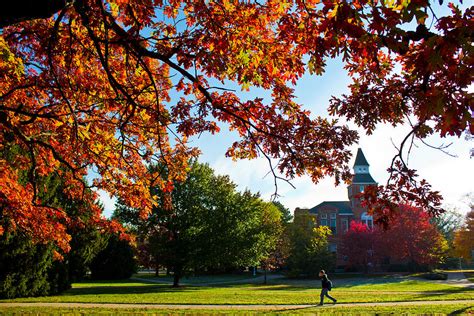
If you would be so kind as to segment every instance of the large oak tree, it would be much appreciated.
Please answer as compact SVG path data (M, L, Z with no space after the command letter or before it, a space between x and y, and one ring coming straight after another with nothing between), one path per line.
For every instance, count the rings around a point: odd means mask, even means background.
M150 264L157 269L160 265L173 272L174 286L178 286L181 278L192 273L219 272L238 269L248 266L254 266L267 258L275 247L282 230L281 215L277 207L260 199L258 195L252 194L248 191L241 193L236 190L236 186L227 176L215 175L213 169L207 165L194 162L184 182L176 183L173 191L170 196L173 205L171 209L159 207L154 208L149 218L145 220L139 218L137 212L118 202L114 215L118 220L126 225L136 234L140 258L148 257L143 264ZM164 198L166 197L158 190L157 194Z
M147 188L158 187L165 191L171 190L173 181L184 179L189 158L197 154L197 150L188 146L187 138L204 132L217 133L219 121L242 137L228 149L227 155L236 158L267 157L276 178L275 166L287 179L308 173L315 182L325 176L334 176L337 182L350 179L348 147L357 141L357 134L337 121L311 116L294 99L292 85L307 71L318 75L323 73L328 59L340 56L353 80L349 94L332 100L329 109L332 114L346 116L371 133L379 121L396 125L410 117L413 127L390 167L391 176L387 188L377 188L365 199L382 212L409 198L433 213L439 211L440 196L425 182L417 182L415 172L408 169L402 157L404 145L412 137L423 138L433 133L458 136L467 129L474 133L472 94L467 90L473 79L473 7L462 10L451 4L445 17L435 14L428 0L285 1L123 0L18 0L1 9L0 17L0 146L19 146L27 153L11 163L0 159L0 210L10 225L0 226L0 231L21 228L34 233L39 241L55 240L66 249L68 237L61 225L65 214L38 199L38 177L57 171L64 180L70 197L81 198L87 186L82 177L92 169L100 176L90 185L121 197L129 206L143 210L144 217L157 202ZM266 104L260 98L244 100L224 86L230 80L245 89L254 86L271 91L272 100ZM150 163L165 164L169 172L165 176L158 171L149 176L146 166ZM18 184L18 172L28 172L29 181L26 186ZM58 234L36 234L58 228Z

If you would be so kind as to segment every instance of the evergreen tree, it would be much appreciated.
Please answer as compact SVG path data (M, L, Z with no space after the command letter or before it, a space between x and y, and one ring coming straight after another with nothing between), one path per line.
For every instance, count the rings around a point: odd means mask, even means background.
M96 255L90 264L91 276L94 279L129 279L137 270L137 263L134 256L134 251L129 241L120 239L117 235L110 235L108 239L107 246Z

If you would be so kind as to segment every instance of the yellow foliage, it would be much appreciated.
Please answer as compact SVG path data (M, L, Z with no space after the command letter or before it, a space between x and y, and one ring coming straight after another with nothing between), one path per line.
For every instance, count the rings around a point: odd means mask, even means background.
M463 258L469 261L472 261L472 251L474 251L474 211L472 211L466 215L466 225L455 233L454 244L454 251L455 255Z

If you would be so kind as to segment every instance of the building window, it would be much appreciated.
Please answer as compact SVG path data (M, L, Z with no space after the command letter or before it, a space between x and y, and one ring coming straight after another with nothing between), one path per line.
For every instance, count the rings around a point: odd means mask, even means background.
M363 192L364 191L364 187L362 184L360 187L360 192Z
M331 213L330 216L330 228L333 234L336 234L337 232L337 228L336 215L335 213Z
M361 216L361 221L362 223L367 225L368 228L373 228L373 218L372 216L367 214L367 212L364 212Z
M330 243L329 246L329 251L333 253L337 252L337 244Z
M343 218L342 217L341 222L342 229L344 233L348 231L349 227L349 225L348 218Z
M320 226L328 226L327 214L321 214L320 219Z

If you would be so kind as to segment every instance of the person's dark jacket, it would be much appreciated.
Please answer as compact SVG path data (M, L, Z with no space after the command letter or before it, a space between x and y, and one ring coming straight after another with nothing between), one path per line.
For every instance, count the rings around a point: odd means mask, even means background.
M329 280L327 276L328 275L323 275L321 278L322 286L323 290L324 288L326 289L330 289L331 287L330 281Z

